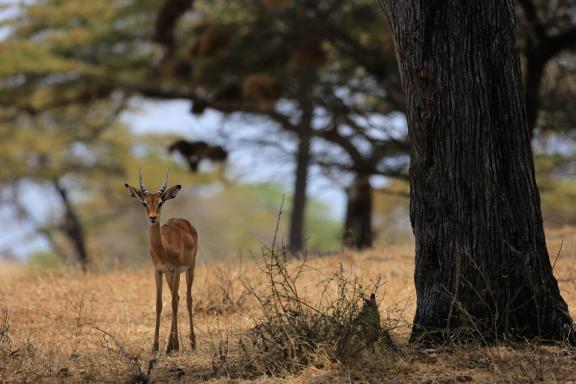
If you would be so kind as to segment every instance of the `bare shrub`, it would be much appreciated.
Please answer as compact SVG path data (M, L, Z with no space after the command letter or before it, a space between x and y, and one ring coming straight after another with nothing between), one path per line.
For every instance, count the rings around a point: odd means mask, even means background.
M104 345L110 354L115 354L119 356L129 365L132 370L132 374L129 376L128 383L139 383L146 384L150 382L150 376L156 362L156 359L152 358L148 362L146 371L143 368L140 360L140 356L129 352L119 340L112 334L100 328L96 327L96 329L104 335ZM112 340L113 345L109 344Z
M230 377L230 357L229 336L229 332L223 332L219 329L217 337L218 337L217 344L212 345L211 373L211 376L215 378Z
M345 277L342 257L340 258L338 271L326 280L320 288L320 297L317 303L311 303L298 292L297 282L308 268L306 260L298 264L290 263L287 259L287 250L285 246L275 247L275 240L272 247L264 247L263 254L265 265L264 272L267 278L265 290L254 288L250 283L246 283L248 289L258 303L263 315L252 329L239 341L246 365L245 369L250 369L259 374L283 375L300 371L310 365L320 368L330 364L345 364L352 361L363 351L367 349L373 352L378 348L383 349L394 346L387 328L382 328L375 294L380 284L379 280L367 287L357 278ZM362 300L370 289L372 293L369 299Z

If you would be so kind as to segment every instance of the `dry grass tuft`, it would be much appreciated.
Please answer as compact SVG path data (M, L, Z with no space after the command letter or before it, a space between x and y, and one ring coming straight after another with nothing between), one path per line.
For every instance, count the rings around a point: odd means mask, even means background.
M199 313L212 316L233 314L248 310L249 306L249 298L250 294L241 282L242 268L242 264L238 263L237 269L233 268L228 265L218 265L208 269L204 281L205 285L211 285L212 289L203 296L195 298L195 313Z

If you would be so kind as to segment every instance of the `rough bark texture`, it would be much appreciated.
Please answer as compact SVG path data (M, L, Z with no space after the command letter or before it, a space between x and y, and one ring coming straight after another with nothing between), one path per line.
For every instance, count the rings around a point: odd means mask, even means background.
M397 56L407 101L409 134L411 143L411 193L410 216L416 243L416 261L415 280L417 295L417 306L411 341L447 341L459 336L490 342L503 338L539 338L549 340L574 339L572 321L553 274L546 247L530 142L514 29L514 10L511 0L404 0L380 0L393 30Z
M369 180L369 176L365 175L357 175L353 184L347 192L348 199L343 237L345 246L361 250L371 247L373 238L372 227L372 192Z

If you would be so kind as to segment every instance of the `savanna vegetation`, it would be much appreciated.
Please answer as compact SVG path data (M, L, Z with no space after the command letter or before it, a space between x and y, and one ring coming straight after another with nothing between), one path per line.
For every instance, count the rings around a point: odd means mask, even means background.
M283 380L291 382L561 382L574 378L574 241L576 182L574 175L576 67L576 0L405 1L269 0L210 1L196 0L33 0L0 2L0 212L4 222L0 236L0 382L64 381L193 382L208 380ZM182 191L162 209L162 223L171 217L186 217L200 236L193 291L197 350L182 342L178 353L151 352L154 318L154 276L148 248L148 220L123 185L136 185L140 168L150 189L155 191L170 168L170 185L182 184ZM168 339L171 293L165 289L160 343ZM178 314L181 340L189 336L185 309Z
M194 290L197 351L190 351L187 326L181 327L182 349L177 354L151 353L154 319L153 274L150 269L122 269L84 274L76 270L57 270L48 274L23 270L21 266L2 267L0 295L3 304L0 331L0 376L7 382L38 381L188 382L246 380L265 382L404 382L408 383L509 382L569 382L575 375L573 348L565 344L540 345L528 342L512 343L505 341L485 347L467 344L459 344L422 348L407 343L415 310L415 292L413 283L414 249L410 246L390 246L363 252L347 252L308 259L296 283L300 300L291 304L312 305L311 310L301 309L306 319L286 318L284 326L299 325L278 329L279 323L266 323L279 335L292 337L274 345L274 349L265 350L263 319L268 319L252 290L262 297L270 295L269 279L262 256L197 267ZM330 307L338 302L338 282L348 281L347 291L353 298L355 279L365 290L366 299L375 287L382 330L388 330L396 347L391 347L387 338L367 338L371 348L357 348L365 339L351 340L356 352L348 360L337 355L337 338L332 334L320 334L319 329L303 328L303 324L314 325L316 307L336 318ZM555 258L562 246L554 271L570 309L576 307L575 248L573 229L568 228L548 233L550 252ZM170 311L165 309L161 325L161 352L165 348L169 327ZM351 327L358 327L354 321L363 303L354 300L354 306L339 316L352 316ZM292 274L301 269L300 262L288 261L288 269ZM186 310L180 310L180 322L186 325ZM299 343L306 343L304 348L296 349ZM166 291L164 298L167 303L170 296ZM346 298L340 305L351 304Z

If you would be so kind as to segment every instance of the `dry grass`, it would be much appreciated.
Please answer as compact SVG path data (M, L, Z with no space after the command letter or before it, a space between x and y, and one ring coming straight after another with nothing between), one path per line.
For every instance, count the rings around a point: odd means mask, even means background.
M151 353L155 306L153 273L151 269L82 274L73 270L51 275L32 275L12 266L9 274L0 264L0 382L65 381L127 382L134 379L167 382L197 382L207 380L314 382L412 382L416 383L499 382L568 382L576 378L576 351L564 346L504 346L484 348L415 349L405 344L414 310L415 296L413 281L413 247L395 246L361 253L345 252L343 256L344 275L362 279L366 286L380 278L383 285L378 291L381 315L396 320L393 336L400 345L398 350L365 351L352 363L342 365L321 357L301 371L281 378L262 376L246 367L239 342L262 316L261 307L245 288L248 281L254 289L266 289L266 277L260 264L247 260L209 266L198 266L193 290L198 351L192 352L188 343L187 312L181 299L179 321L183 350L171 355ZM569 228L548 234L551 257L555 258L562 242L562 252L554 268L562 291L575 317L576 298L576 230ZM327 282L338 269L339 255L311 258L299 279L298 290L304 300L317 303ZM167 340L170 314L168 293L165 289L161 334L161 351Z

